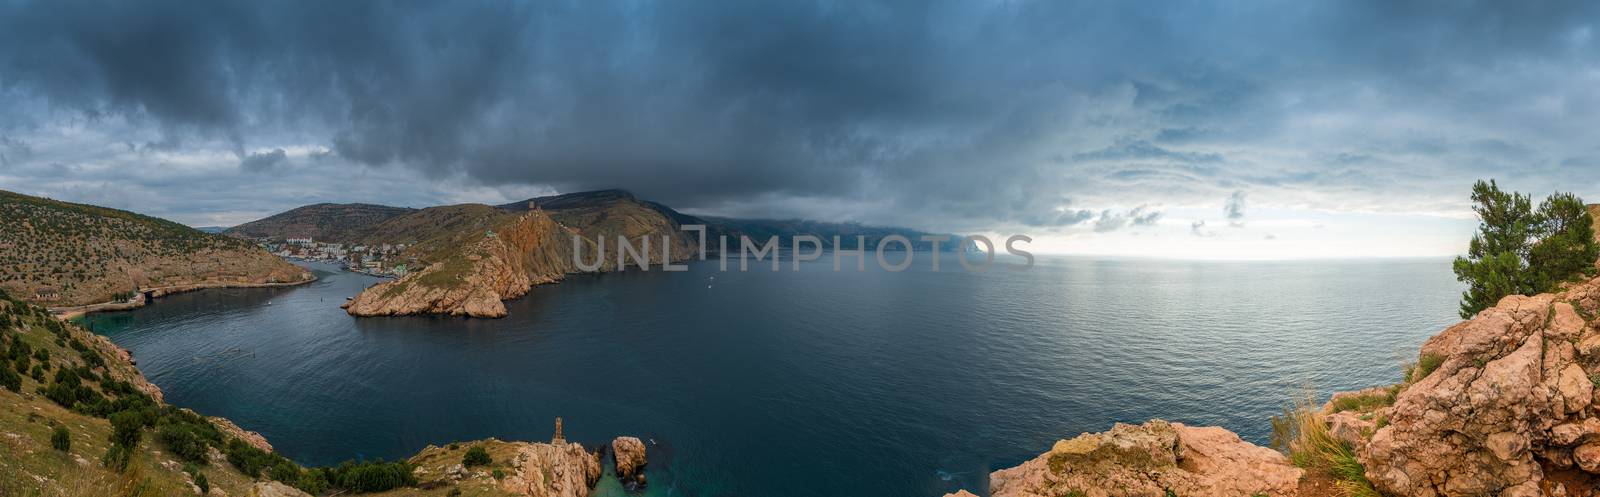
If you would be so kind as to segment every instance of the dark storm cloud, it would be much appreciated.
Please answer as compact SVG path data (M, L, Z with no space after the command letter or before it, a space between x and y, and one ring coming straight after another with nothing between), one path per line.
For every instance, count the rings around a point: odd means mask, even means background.
M1580 75L1597 63L1592 21L1600 17L1600 4L1585 2L1363 2L1142 5L1130 2L464 2L10 2L0 3L0 102L34 110L0 117L0 126L40 130L63 118L140 130L141 150L182 151L222 142L246 172L284 165L284 153L246 153L293 144L324 147L341 160L311 160L306 174L336 174L360 167L399 168L434 178L463 177L483 185L544 185L565 191L619 187L681 207L735 205L771 199L810 199L879 208L882 221L1070 226L1088 222L1104 206L1168 200L1201 203L1244 187L1263 195L1334 182L1379 200L1389 188L1415 187L1445 170L1469 173L1512 171L1552 154L1538 138L1577 135L1600 104ZM1451 136L1363 131L1392 111L1421 121L1495 123L1504 127ZM1527 111L1530 91L1561 98L1560 120ZM1280 149L1309 150L1310 159L1272 157ZM1342 112L1358 123L1327 128ZM1145 197L1122 202L1111 191ZM1572 150L1550 162L1593 152ZM1381 164L1412 163L1408 172ZM1308 124L1303 114L1331 116Z

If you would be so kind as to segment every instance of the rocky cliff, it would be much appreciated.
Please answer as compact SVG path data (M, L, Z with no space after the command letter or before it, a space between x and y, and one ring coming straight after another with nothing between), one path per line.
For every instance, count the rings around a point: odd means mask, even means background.
M1600 278L1570 284L1558 293L1505 297L1498 304L1431 337L1423 344L1403 383L1335 394L1327 403L1303 414L1328 434L1332 450L1354 456L1339 468L1318 467L1303 480L1278 452L1246 444L1221 428L1199 429L1155 421L1139 426L1118 425L1109 432L1061 441L1050 452L1020 466L991 474L993 496L1033 496L1163 495L1206 496L1368 494L1375 490L1383 495L1413 497L1572 497L1600 495L1600 319Z
M568 273L576 271L571 255L572 244L566 230L542 212L529 212L515 215L484 211L484 228L446 234L443 239L420 245L412 249L426 265L397 280L380 283L363 291L345 305L347 312L357 316L440 314L480 317L502 317L506 315L504 300L520 297L534 285L558 281Z
M579 272L573 253L575 245L584 263L599 262L598 271L618 270L618 237L626 238L634 248L650 247L642 254L649 265L684 261L698 256L698 235L681 231L677 219L665 212L622 192L602 195L598 193L535 199L499 207L472 204L424 209L393 218L367 229L357 238L364 243L408 243L402 259L417 261L411 273L399 279L369 287L344 306L354 316L437 314L493 318L507 315L503 301L523 296L533 285L557 282L569 274Z
M1372 409L1372 418L1382 421L1348 438L1366 469L1366 475L1378 489L1391 494L1422 497L1488 495L1522 496L1592 495L1600 472L1600 405L1596 401L1596 382L1600 380L1600 332L1593 318L1600 309L1600 278L1572 285L1560 293L1531 296L1512 296L1427 340L1421 349L1417 366L1408 382L1399 386L1391 405Z
M995 471L990 476L990 496L997 497L1161 497L1173 495L1203 497L1297 496L1304 472L1290 464L1287 458L1274 450L1249 444L1225 429L1214 427L1192 427L1160 420L1153 420L1140 425L1117 424L1107 432L1081 435L1056 442L1050 451L1017 467ZM970 495L964 491L946 497Z
M312 279L310 272L286 262L243 240L206 233L169 221L118 210L35 197L0 191L0 288L19 298L56 308L126 300L141 304L138 291L155 290L165 293L201 288L303 283Z

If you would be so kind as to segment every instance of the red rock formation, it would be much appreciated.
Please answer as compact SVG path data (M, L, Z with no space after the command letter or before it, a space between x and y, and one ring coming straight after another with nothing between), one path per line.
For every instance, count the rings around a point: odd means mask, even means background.
M1429 339L1422 347L1421 356L1439 359L1437 368L1403 389L1392 406L1382 413L1390 422L1357 445L1369 479L1381 490L1392 494L1423 497L1485 495L1523 496L1564 495L1567 489L1545 478L1549 473L1574 469L1600 475L1600 409L1596 408L1594 380L1600 369L1600 333L1582 316L1593 315L1600 306L1600 279L1572 286L1562 293L1510 297Z
M617 475L623 482L641 486L645 484L645 479L643 471L647 462L645 445L641 440L635 437L616 437L612 443L612 451L615 464L615 470Z
M1153 419L1142 425L1117 424L1108 432L1081 435L1073 439L1058 441L1049 452L1016 467L993 472L990 477L990 492L992 497L1062 497L1072 495L1092 497L1120 496L1139 497L1160 497L1173 494L1192 497L1295 496L1304 471L1292 466L1283 455L1273 450L1249 444L1230 431L1216 427L1193 427ZM963 492L946 496L962 497Z

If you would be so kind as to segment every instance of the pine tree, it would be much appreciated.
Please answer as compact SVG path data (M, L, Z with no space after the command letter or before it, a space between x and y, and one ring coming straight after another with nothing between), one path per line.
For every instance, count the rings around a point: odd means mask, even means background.
M1534 284L1542 291L1554 290L1557 285L1576 276L1593 276L1596 271L1595 261L1600 257L1600 244L1596 243L1592 220L1582 200L1569 193L1556 193L1543 202L1538 209L1536 235L1540 239L1531 247L1528 259L1530 268L1534 270Z
M1462 318L1469 318L1507 295L1528 293L1532 287L1525 278L1524 259L1534 223L1530 197L1512 192L1502 192L1493 180L1486 182L1480 180L1474 185L1471 198L1475 204L1474 209L1480 220L1479 229L1470 242L1467 256L1456 258L1453 268L1458 280L1469 284L1463 295L1460 310Z

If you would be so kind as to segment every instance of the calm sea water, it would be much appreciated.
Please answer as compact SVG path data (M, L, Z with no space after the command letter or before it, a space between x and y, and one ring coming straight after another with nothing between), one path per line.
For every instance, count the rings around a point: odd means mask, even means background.
M317 266L321 281L300 288L206 291L169 297L138 311L90 316L87 323L134 353L142 369L178 405L225 417L266 435L281 452L305 464L330 464L350 458L402 458L429 444L484 438L547 440L559 415L569 439L597 445L621 434L653 439L649 494L699 496L933 496L960 488L983 490L988 471L1017 464L1048 449L1054 440L1153 417L1227 427L1260 444L1269 436L1267 418L1303 389L1350 389L1399 380L1400 366L1425 338L1453 322L1459 289L1445 260L1251 262L1043 259L1030 271L961 272L952 258L932 273L925 253L908 272L834 273L827 257L796 272L719 272L715 262L691 264L689 273L638 272L575 277L508 304L512 316L502 320L416 317L353 319L336 306L376 279ZM620 493L609 480L602 493Z

